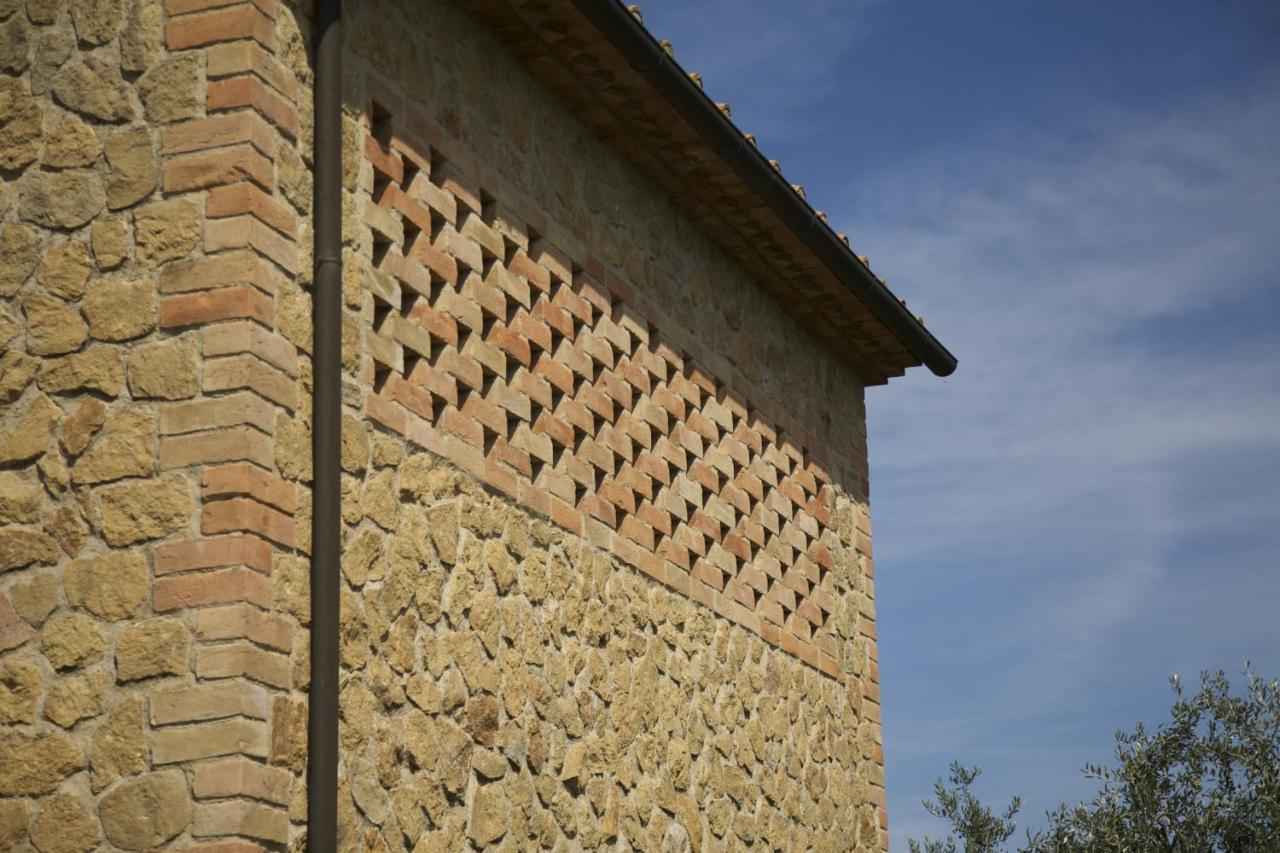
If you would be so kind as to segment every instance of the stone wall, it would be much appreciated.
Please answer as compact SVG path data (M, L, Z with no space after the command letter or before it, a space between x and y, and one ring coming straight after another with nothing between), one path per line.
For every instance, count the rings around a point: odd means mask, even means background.
M345 398L341 831L347 849L593 848L621 845L639 849L882 849L886 844L861 385L685 217L587 130L457 4L403 2L364 3L347 18Z
M305 42L293 14L270 0L5 0L0 3L0 532L0 849L52 851L178 847L224 852L285 843L305 818L300 772L304 762L306 662L306 436L298 418L309 411L309 312L304 295L310 181L299 154L310 150Z
M355 850L561 847L881 849L886 843L862 386L723 253L586 129L455 2L372 1L349 4L344 155L342 848ZM304 846L311 451L311 83L306 16L278 0L0 0L0 676L0 849L60 850L177 848L219 853Z

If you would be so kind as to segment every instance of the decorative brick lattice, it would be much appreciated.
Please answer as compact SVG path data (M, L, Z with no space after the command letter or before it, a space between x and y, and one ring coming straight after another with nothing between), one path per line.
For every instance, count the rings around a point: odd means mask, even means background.
M834 488L813 450L800 446L746 400L740 382L729 388L691 354L689 335L666 320L659 330L636 305L644 299L592 257L573 262L476 186L434 149L415 141L374 104L363 151L374 172L373 193L362 218L372 233L372 267L367 273L375 304L365 349L374 357L368 414L556 522L829 674L836 674L833 640L821 629L836 608Z

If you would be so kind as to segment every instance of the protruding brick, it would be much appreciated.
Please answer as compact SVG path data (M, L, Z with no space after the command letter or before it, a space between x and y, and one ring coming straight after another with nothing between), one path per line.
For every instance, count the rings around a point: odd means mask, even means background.
M277 688L288 688L290 684L290 664L287 656L271 652L244 641L237 641L213 645L201 645L197 651L197 676L202 679L213 679L243 677Z
M244 354L222 358L206 360L204 367L203 388L206 392L228 391L247 388L290 410L296 409L297 384L292 377L250 355Z
M155 764L160 765L238 754L265 757L267 753L268 733L266 724L260 721L240 718L231 718L224 720L200 723L194 725L156 729L152 735L152 759Z
M156 575L162 575L201 569L246 566L265 574L271 574L272 548L269 543L255 536L243 534L230 535L164 543L155 547L154 562Z
M183 293L195 291L213 290L238 285L250 285L268 294L276 293L278 272L264 259L252 251L223 252L212 256L169 264L162 271L159 278L159 289L161 293Z
M273 507L285 513L292 513L296 508L296 497L294 485L256 466L245 463L234 463L227 465L204 469L202 476L202 496L206 499L231 496L246 496Z
M196 808L192 834L198 837L238 834L281 844L288 842L289 826L288 813L282 809L276 809L257 802L233 799L214 803L200 803Z
M247 143L263 155L273 156L280 143L279 134L263 119L255 113L241 112L194 119L178 124L165 127L162 134L162 152L167 155L188 153Z
M233 568L207 572L171 576L158 578L154 584L153 603L154 609L159 612L200 606L244 602L253 603L263 607L269 606L271 601L270 580L261 574L246 568Z
M254 5L247 3L220 10L172 18L165 27L166 44L170 50L181 50L250 37L267 49L275 49L274 26L272 20Z
M206 216L213 218L220 218L250 215L288 238L296 235L296 217L292 210L283 203L264 192L253 183L243 182L213 189L206 199Z
M298 376L298 361L296 347L279 335L251 321L236 321L212 325L203 329L203 354L207 357L212 357L244 353L250 353L282 370L290 377Z
M247 181L251 181L269 191L275 187L273 164L254 148L246 144L237 144L229 147L168 159L163 166L163 188L166 195Z
M254 426L264 433L271 430L278 410L260 396L245 391L191 401L161 405L159 427L161 435L182 434L244 424Z
M269 694L263 687L246 681L221 681L216 684L201 684L153 692L149 699L151 723L156 726L206 721L239 716L262 720L268 719L269 707Z
M179 328L226 320L247 318L257 320L269 326L273 322L275 313L273 301L257 289L243 286L233 286L211 291L162 298L160 306L160 323L163 328Z
M298 117L296 108L257 77L249 75L209 81L207 93L207 108L209 112L246 107L255 109L291 138L296 138L298 131Z
M295 527L293 517L248 498L230 498L230 499L206 502L203 507L201 520L202 534L212 534L243 531L257 534L286 547L293 547L295 538Z
M292 781L292 777L288 770L263 764L244 757L238 756L202 762L195 766L193 791L196 799L219 799L242 796L282 804L288 804Z
M206 221L204 234L205 248L209 253L228 249L252 248L271 260L290 273L296 272L298 261L296 242L279 234L254 216L243 215L222 219L210 219Z
M160 464L163 469L184 468L192 465L245 460L267 467L273 464L274 452L270 437L249 427L234 427L213 431L161 437L160 446Z
M278 615L266 612L247 604L234 604L226 606L200 609L197 618L197 636L204 641L219 640L248 639L260 645L287 652L293 649L293 629L289 621Z
M206 73L210 80L247 73L254 73L287 98L292 99L296 91L296 83L291 73L269 53L250 39L235 42L218 44L207 50Z

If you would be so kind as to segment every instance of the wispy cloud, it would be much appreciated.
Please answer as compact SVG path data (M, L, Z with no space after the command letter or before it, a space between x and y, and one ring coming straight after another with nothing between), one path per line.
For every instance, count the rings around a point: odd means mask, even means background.
M810 106L828 95L841 82L834 71L840 60L862 40L867 12L884 0L773 0L747 3L740 0L702 0L696 3L646 3L646 24L658 37L671 40L681 65L702 75L709 95L734 107L734 118L742 128L776 140L818 120Z
M912 302L960 357L960 371L946 382L917 374L868 396L891 787L897 746L901 776L918 777L919 762L932 761L938 774L952 755L980 754L993 763L992 792L1021 789L1031 795L1031 818L1073 788L1062 785L1085 760L1106 754L1082 751L1081 734L1044 731L1064 714L1109 704L1116 684L1145 678L1159 700L1165 666L1256 649L1275 658L1279 638L1253 603L1280 597L1273 559L1257 549L1198 573L1186 553L1209 542L1224 556L1241 529L1268 529L1280 506L1280 485L1249 475L1250 465L1280 462L1280 346L1267 321L1280 321L1274 247L1280 244L1280 166L1273 143L1280 135L1280 77L1229 95L1206 93L1146 113L1097 109L1093 123L1067 133L1031 134L1010 130L956 142L850 188L833 215ZM927 825L917 803L929 790L890 788L895 832ZM1200 484L1227 477L1211 506L1196 500ZM953 695L915 682L934 677L969 688ZM1006 752L1006 732L1043 731ZM1232 613L1247 614L1245 626L1231 624ZM917 635L909 639L895 630L908 624ZM1128 711L1107 728L1132 722Z

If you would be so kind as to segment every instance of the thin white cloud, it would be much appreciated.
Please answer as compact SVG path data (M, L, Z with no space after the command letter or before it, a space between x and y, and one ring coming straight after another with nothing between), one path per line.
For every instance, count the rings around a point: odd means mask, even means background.
M1014 753L991 755L1006 731L1036 730L1069 708L1101 708L1117 684L1140 677L1159 687L1166 660L1196 661L1261 643L1280 648L1274 624L1235 627L1195 619L1206 606L1257 620L1256 602L1280 596L1274 562L1213 566L1211 580L1188 585L1178 543L1256 525L1280 504L1280 488L1261 477L1221 491L1212 507L1183 498L1202 479L1226 476L1225 460L1280 458L1280 345L1274 335L1237 333L1243 311L1280 293L1273 248L1280 244L1280 163L1273 150L1280 133L1280 79L1267 79L1231 96L1204 94L1149 114L1099 109L1093 123L1068 135L1000 132L979 140L948 140L946 146L851 189L832 214L948 344L960 357L960 372L946 381L918 373L868 394L888 748L914 767L933 754L939 774L953 755L994 762L993 791L1021 790L1032 797L1027 817L1037 821L1050 796L1071 796L1076 767L1107 755L1043 732ZM907 682L920 674L893 671L895 631L928 628L943 648L921 667L972 669L964 694L938 698ZM891 789L895 839L931 827L917 803L929 790ZM916 605L945 613L932 625L898 625ZM894 706L894 695L939 699L942 705Z
M742 129L775 139L791 134L798 126L814 122L811 105L831 93L840 81L834 72L841 59L862 40L867 13L884 0L771 0L749 3L738 0L700 0L696 2L645 2L645 23L657 37L671 40L678 60L686 69L702 74L707 94L734 107L734 118Z

